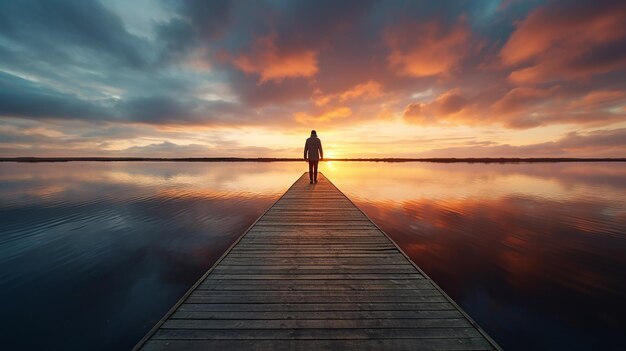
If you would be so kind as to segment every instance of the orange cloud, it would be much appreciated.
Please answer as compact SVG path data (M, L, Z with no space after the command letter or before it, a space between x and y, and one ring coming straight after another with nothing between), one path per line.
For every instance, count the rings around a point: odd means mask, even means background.
M550 101L548 98L552 95L550 89L541 89L525 87L518 87L511 90L500 99L493 104L492 108L495 113L501 115L505 115L525 111L527 114L533 111L528 109L534 105L540 104L545 101Z
M416 23L403 28L397 28L387 35L387 43L392 50L387 59L389 65L397 74L418 77L441 75L447 75L459 62L465 56L470 32L463 20L451 28L447 28L440 23L435 21L423 23Z
M405 120L413 123L424 124L437 124L446 120L450 120L455 119L457 115L463 112L468 106L468 100L457 90L451 90L442 94L433 101L426 103L413 103L408 105L403 112L403 116Z
M382 95L381 86L378 82L372 80L359 84L343 92L335 94L323 94L317 89L312 99L317 106L324 106L333 100L343 102L360 98L363 99L369 99L376 98Z
M368 81L368 82L356 85L355 87L344 92L339 96L339 101L344 101L353 99L361 97L376 97L380 96L381 92L381 85L374 81Z
M327 111L317 115L312 115L305 112L298 112L294 113L295 120L300 123L328 122L332 120L344 118L348 117L352 115L352 110L347 107L340 107Z
M626 69L626 54L623 49L626 44L626 3L621 2L596 4L570 3L564 2L550 5L537 9L517 25L516 29L500 52L500 59L504 65L516 69L508 76L511 81L517 83L538 83L553 80L565 79L570 80L586 78L593 75Z
M590 125L606 125L622 120L626 117L619 109L626 99L626 93L615 91L593 91L583 94L572 93L559 86L548 88L522 87L514 88L492 104L488 111L489 115L497 119L506 126L512 128L527 128L556 123L572 123Z
M524 129L553 124L572 124L592 126L606 125L625 120L626 92L611 90L600 90L581 93L557 85L544 88L524 86L516 87L504 92L494 91L466 96L456 89L445 92L433 100L410 103L404 109L402 114L404 121L421 125L440 125L453 124L474 125L498 124L507 128Z
M317 52L308 49L290 50L280 50L275 43L275 34L270 36L258 38L251 53L247 55L241 55L234 60L234 65L247 74L259 74L261 84L270 80L281 81L285 78L306 77L314 76L318 72L317 59Z
M335 96L327 94L326 95L322 93L319 89L316 89L312 98L313 102L318 106L324 106L328 104L333 98Z
M569 108L574 109L591 109L617 107L614 105L624 104L622 108L626 108L626 92L622 91L595 91L589 93L580 99L576 99L570 102Z

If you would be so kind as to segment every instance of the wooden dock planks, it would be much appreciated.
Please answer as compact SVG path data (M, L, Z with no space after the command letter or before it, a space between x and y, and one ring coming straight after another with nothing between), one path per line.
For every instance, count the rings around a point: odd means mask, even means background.
M216 263L136 346L134 350L202 350L206 349L303 350L492 350L500 348L376 226L342 193L320 173L319 183L311 185L306 172Z

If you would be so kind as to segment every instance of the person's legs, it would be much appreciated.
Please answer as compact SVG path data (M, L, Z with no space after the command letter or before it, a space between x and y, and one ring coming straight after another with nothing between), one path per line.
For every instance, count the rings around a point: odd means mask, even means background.
M312 184L313 180L313 169L314 161L309 160L309 175L310 181Z
M318 165L319 161L314 161L313 167L314 169L314 182L318 182L317 181Z

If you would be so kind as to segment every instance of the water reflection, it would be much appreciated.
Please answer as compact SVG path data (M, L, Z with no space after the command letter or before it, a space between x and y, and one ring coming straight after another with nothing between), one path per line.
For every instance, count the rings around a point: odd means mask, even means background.
M625 164L512 164L508 165L462 164L345 164L335 164L326 173L343 190L379 225L438 283L507 350L546 349L619 349L625 324L626 296L626 227L626 201L624 194L626 168Z
M0 299L5 302L0 309L3 320L3 347L10 349L129 349L178 299L249 225L302 173L294 164L116 163L1 164L0 184Z
M129 349L224 251L240 234L306 170L306 163L95 163L75 163L53 164L0 164L0 291L0 312L3 317L3 344L6 348L85 349ZM507 350L546 349L618 349L625 324L626 258L626 197L626 164L617 163L509 164L468 164L328 162L320 164L320 170L354 201Z

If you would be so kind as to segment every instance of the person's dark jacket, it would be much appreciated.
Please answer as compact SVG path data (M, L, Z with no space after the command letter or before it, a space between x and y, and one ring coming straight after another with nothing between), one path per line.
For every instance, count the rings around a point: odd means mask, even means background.
M313 161L317 161L321 158L323 158L323 152L321 142L319 138L315 137L311 137L306 140L304 151L304 158Z

